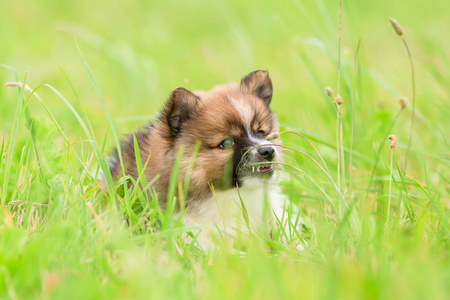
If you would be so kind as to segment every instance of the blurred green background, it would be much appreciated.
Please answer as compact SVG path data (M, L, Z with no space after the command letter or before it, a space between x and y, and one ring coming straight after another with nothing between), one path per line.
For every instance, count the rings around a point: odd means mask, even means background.
M80 125L66 105L48 88L42 87L37 92L46 103L81 157L81 164L75 159L40 103L33 98L28 106L36 126L38 150L43 162L43 180L39 181L30 135L22 116L10 168L3 168L8 157L0 162L2 178L10 176L6 197L49 204L49 218L36 219L36 229L26 225L14 227L5 212L0 223L0 297L21 298L113 298L180 297L209 299L221 296L225 298L346 298L382 299L391 298L446 299L449 294L450 170L449 139L450 117L450 39L446 36L450 29L450 6L448 1L381 0L377 1L343 1L343 20L341 48L341 94L343 98L344 144L349 149L352 104L354 109L354 128L353 189L345 191L345 201L357 207L349 218L356 221L349 225L330 210L322 194L303 177L288 180L283 185L291 201L298 203L310 231L310 246L302 253L288 248L272 253L252 248L245 257L226 251L213 255L185 252L181 254L149 234L136 237L113 220L106 209L100 226L85 204L90 200L99 211L105 198L94 187L97 181L85 179L85 169L95 169L90 160L92 150ZM312 1L99 1L2 0L0 4L0 63L15 69L21 82L28 71L26 81L33 89L44 82L57 89L80 111L84 108L100 145L108 129L107 119L77 50L77 42L105 98L118 132L122 134L139 128L159 110L172 90L178 87L205 90L230 81L237 81L255 69L268 69L274 84L273 108L283 127L307 134L315 143L334 175L336 171L335 127L337 113L323 89L328 85L337 92L339 1L316 0ZM411 71L404 45L388 23L388 17L395 17L402 25L414 61L417 96L416 118L406 186L402 189L398 172L394 174L391 222L396 228L385 232L390 150L386 134L396 134L399 139L394 161L402 168L409 134L411 103L399 115L392 130L387 130L400 109L399 97L411 98ZM11 141L18 98L16 89L0 87L0 136L6 142ZM307 159L294 157L294 163L323 185L336 202L335 192L319 170ZM379 146L382 153L372 188L365 194ZM14 71L0 66L0 83L16 81ZM285 143L314 154L306 143L284 136ZM358 40L360 45L356 81L354 65ZM414 219L405 213L405 207L412 207ZM115 144L108 133L107 148ZM46 206L38 210L47 217Z
M333 138L333 109L323 92L324 85L336 89L337 77L337 40L339 1L74 1L2 1L0 25L2 30L0 54L1 62L15 68L21 76L28 70L28 83L32 88L43 82L54 86L73 102L74 96L58 65L67 73L81 101L99 134L105 130L106 123L98 101L78 55L74 36L90 66L107 101L113 117L124 132L136 127L160 108L171 90L181 86L191 89L209 89L216 85L240 78L254 69L268 69L273 79L275 90L273 105L281 120L327 138ZM388 17L396 17L406 30L406 37L412 49L417 75L418 107L429 121L444 119L450 110L443 100L448 99L448 89L445 78L448 73L448 57L449 41L445 37L446 29L450 29L449 4L443 1L343 1L342 61L345 74L342 82L344 94L352 80L352 68L357 41L361 39L360 62L365 71L361 75L365 88L360 96L361 113L358 117L373 128L384 126L375 119L380 112L393 113L397 108L397 99L401 94L410 97L410 70L403 46L388 24ZM42 90L40 92L71 135L80 133L70 113L55 97ZM0 89L2 130L10 128L11 113L15 106L14 91ZM362 124L357 137L367 143L371 138L372 129ZM10 70L0 69L0 75L3 82L15 80ZM436 122L435 126L443 131L447 125ZM33 113L39 114L40 109L33 109Z

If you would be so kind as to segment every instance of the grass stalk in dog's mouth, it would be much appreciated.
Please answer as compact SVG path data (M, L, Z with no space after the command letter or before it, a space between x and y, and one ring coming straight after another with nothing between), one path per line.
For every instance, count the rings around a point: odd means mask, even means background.
M323 165L306 152L285 145L277 144L270 144L273 146L288 150L290 150L303 155L310 159L327 177L334 188L338 197L340 204L348 208L348 206L343 197L338 185L333 178L329 170L327 165L322 156L312 142L307 139L306 137L299 133L292 131L284 131L279 133L279 135L287 133L294 134L301 137L307 141L312 147L319 157ZM288 166L295 169L296 171L305 175L317 186L329 201L333 208L335 212L337 212L336 208L334 204L323 188L311 177L303 171L288 164L280 162L262 162L260 163L254 163L250 166L254 167L260 165L269 165L267 164L275 165L279 165ZM249 149L242 155L241 160L252 150L266 145L259 145Z

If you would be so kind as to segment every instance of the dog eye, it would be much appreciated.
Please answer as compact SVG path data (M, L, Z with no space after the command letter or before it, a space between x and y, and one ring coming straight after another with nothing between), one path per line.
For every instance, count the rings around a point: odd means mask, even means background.
M218 147L221 149L225 149L226 150L231 149L234 145L234 141L231 137L227 138L223 141L222 142Z
M260 136L261 138L264 137L265 133L263 130L259 130L257 134L259 138Z

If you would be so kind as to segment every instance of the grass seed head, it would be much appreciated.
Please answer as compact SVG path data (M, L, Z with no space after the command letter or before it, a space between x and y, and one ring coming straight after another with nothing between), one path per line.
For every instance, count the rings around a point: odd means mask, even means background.
M21 88L22 87L22 83L20 82L8 82L3 85L6 87L17 87Z
M404 110L407 106L408 99L405 97L403 97L399 99L401 110Z
M404 33L404 31L402 27L398 22L398 21L393 18L389 18L389 21L391 25L395 31L399 36L402 36Z
M325 93L329 96L332 96L333 95L333 91L330 87L326 87L325 89Z
M269 141L277 139L281 136L280 135L278 132L274 132L274 133L269 134L266 139Z
M389 139L391 140L391 144L390 145L391 149L394 149L397 145L398 140L396 136L394 135L389 135L388 138Z
M23 87L23 83L21 82L8 82L3 85L6 87L16 87L21 88ZM29 84L25 84L25 91L32 92L33 92L33 88L32 90L28 85ZM34 91L34 95L39 101L43 101L42 100L39 95L35 92Z
M341 105L343 102L343 100L341 96L339 95L338 94L335 98L335 101L337 105Z

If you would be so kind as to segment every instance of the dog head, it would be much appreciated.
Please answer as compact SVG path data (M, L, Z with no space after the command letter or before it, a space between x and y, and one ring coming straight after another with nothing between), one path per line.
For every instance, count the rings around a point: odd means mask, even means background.
M195 161L194 169L191 176L191 190L198 190L212 184L215 189L225 189L237 186L245 186L247 182L261 182L265 179L269 180L274 178L275 169L273 163L280 159L280 151L273 145L281 143L278 139L268 141L269 135L278 132L278 123L275 115L270 108L273 90L272 83L268 73L264 71L254 71L243 78L240 83L232 83L220 86L208 91L190 91L180 88L173 91L164 109L160 121L165 124L164 129L165 138L173 145L173 150L184 146L184 156L180 168L180 174L186 174L197 141L201 142Z

